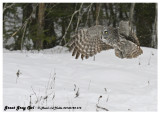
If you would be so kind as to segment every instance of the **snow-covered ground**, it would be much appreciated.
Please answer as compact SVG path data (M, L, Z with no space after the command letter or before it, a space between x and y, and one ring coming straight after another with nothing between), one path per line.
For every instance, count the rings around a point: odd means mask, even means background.
M34 106L34 111L40 111L38 107L43 108L41 107L47 108L51 107L55 109L54 111L107 111L105 110L114 111L157 111L157 50L155 49L142 47L144 54L135 59L121 59L117 58L114 54L114 50L104 51L96 55L96 59L97 60L93 61L93 57L83 61L80 59L76 60L71 55L66 48L57 47L55 48L49 49L38 52L36 51L25 51L22 53L19 51L13 51L3 50L3 100L4 108L6 106L15 107L15 109L9 110L7 111L15 111L17 106L26 107L30 106ZM44 109L41 111L53 111L53 109ZM63 109L57 109L62 107ZM70 109L65 109L66 108L72 108Z

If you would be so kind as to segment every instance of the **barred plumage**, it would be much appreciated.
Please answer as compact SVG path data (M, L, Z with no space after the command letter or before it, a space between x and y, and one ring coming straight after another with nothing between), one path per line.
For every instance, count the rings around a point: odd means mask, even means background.
M92 27L88 29L85 29L85 28L78 31L74 36L72 40L69 44L70 50L71 51L73 50L72 56L75 56L76 54L76 58L77 60L80 55L81 55L82 60L85 56L86 59L98 53L103 50L111 49L112 47L103 42L100 37L102 34L102 32L98 30L100 29L103 30L103 27L99 25L96 26Z
M102 51L102 50L115 49L115 55L120 58L134 58L138 56L143 53L143 52L139 46L139 42L137 36L132 32L130 30L128 22L122 21L121 20L119 28L108 27L104 27L100 25L92 26L94 27L79 29L81 30L77 31L68 45L70 47L70 51L72 51L73 49L72 56L76 56L76 58L77 60L80 55L82 59L85 57L87 59L92 56Z

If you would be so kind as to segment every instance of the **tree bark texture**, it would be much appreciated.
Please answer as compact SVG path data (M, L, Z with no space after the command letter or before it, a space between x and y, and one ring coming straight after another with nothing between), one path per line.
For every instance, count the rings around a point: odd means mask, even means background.
M43 30L44 32L44 19L45 5L44 3L39 3L38 15L38 19L37 28L38 26L37 31L37 36L36 47L38 50L43 48L43 40L42 40L44 35Z

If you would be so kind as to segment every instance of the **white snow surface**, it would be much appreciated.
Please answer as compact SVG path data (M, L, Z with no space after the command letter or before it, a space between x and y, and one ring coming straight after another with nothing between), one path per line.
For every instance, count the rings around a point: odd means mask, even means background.
M114 50L103 51L95 56L95 61L93 61L93 57L83 60L79 59L77 60L73 57L71 55L67 48L58 46L51 49L47 49L39 52L37 51L11 51L4 49L3 52L3 106L19 106L23 107L34 106L34 110L30 111L105 111L106 108L110 111L157 111L157 50L150 48L142 47L143 51L143 54L137 58L133 59L121 59L115 56ZM37 107L54 107L54 109L45 109L41 110ZM18 69L21 73L17 79L17 75ZM17 111L12 109L6 111ZM97 105L102 108L97 108L96 105ZM79 108L74 110L73 107ZM65 108L72 108L70 109L64 109ZM57 109L62 107L63 109Z

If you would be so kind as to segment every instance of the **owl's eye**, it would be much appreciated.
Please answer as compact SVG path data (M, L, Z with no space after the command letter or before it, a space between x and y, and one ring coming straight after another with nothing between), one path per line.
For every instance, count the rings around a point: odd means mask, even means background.
M104 31L106 35L108 32L108 31Z

